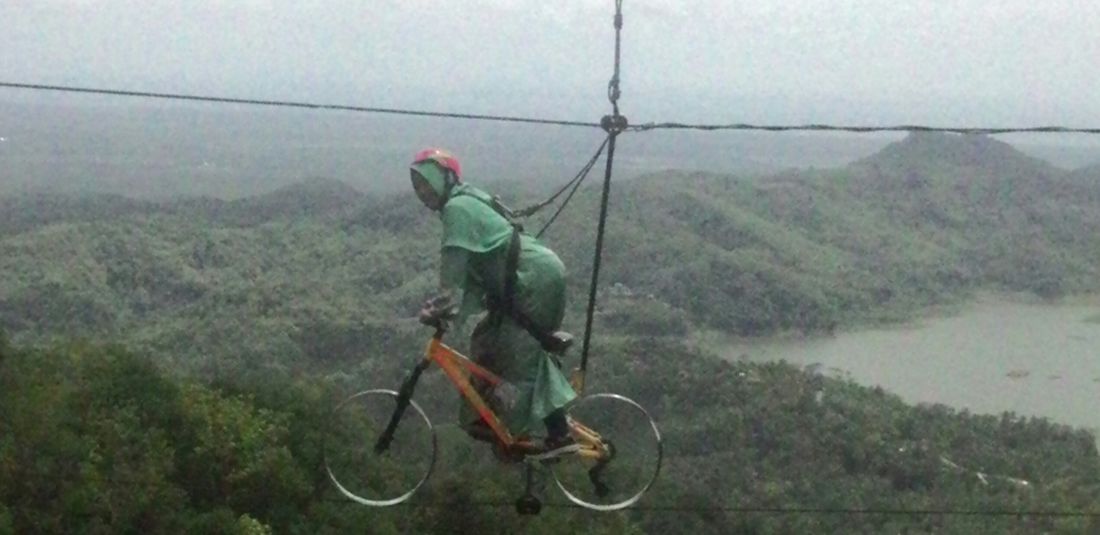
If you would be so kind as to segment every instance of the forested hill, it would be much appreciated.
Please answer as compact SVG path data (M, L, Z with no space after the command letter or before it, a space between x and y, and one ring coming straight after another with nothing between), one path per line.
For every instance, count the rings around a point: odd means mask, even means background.
M1073 172L1070 176L1072 181L1074 181L1086 197L1090 200L1096 202L1100 197L1100 188L1095 186L1100 183L1100 164L1096 164Z
M847 168L755 178L664 172L625 184L614 191L603 281L631 294L654 297L648 308L623 316L608 308L606 317L645 332L654 321L682 330L687 322L748 336L792 329L810 331L909 317L927 305L961 299L980 288L1033 292L1048 298L1100 287L1100 181L1089 179L1089 170L1066 173L988 137L915 134ZM351 340L393 330L393 318L409 318L433 285L438 223L410 194L370 196L333 180L316 179L260 196L233 201L193 198L155 203L112 196L69 197L48 194L0 200L0 325L22 342L55 335L119 335L148 349L173 350L186 337L188 357L270 352L272 343L304 360L334 352L331 339ZM580 305L591 257L598 190L584 190L546 236L571 269L573 304ZM515 206L539 198L543 190L488 184ZM569 315L575 328L580 313Z
M280 219L323 217L331 219L346 216L346 211L357 206L364 196L361 192L339 181L321 178L315 178L259 196L229 201L208 197L197 197L161 202L128 198L117 194L96 194L76 195L72 194L28 193L0 198L0 235L16 234L57 223L103 222L140 215L177 215L193 219L198 218L214 226L253 226Z
M979 287L1035 292L1048 298L1097 288L1100 257L1100 181L1061 171L988 137L915 134L860 162L841 169L813 172L800 171L758 179L702 175L657 174L623 192L613 230L621 262L612 262L612 277L655 293L717 327L754 335L787 328L811 329L911 313L915 307L962 297Z
M443 463L412 509L368 510L338 498L320 467L320 434L325 412L344 394L369 387L396 387L428 334L411 318L436 281L438 221L409 194L376 196L321 178L257 197L228 201L201 197L149 203L116 196L24 196L0 200L0 484L0 534L140 531L153 533L530 532L840 533L845 532L997 533L1083 532L1100 527L1088 517L904 515L758 515L721 508L767 508L1100 511L1100 460L1093 435L1038 419L975 415L941 406L908 406L889 393L782 364L728 363L693 345L688 334L702 326L758 336L786 329L813 330L907 317L929 304L959 299L980 288L1028 290L1047 296L1096 289L1100 194L1085 172L1061 172L987 137L913 136L847 168L754 178L667 172L615 187L589 385L634 397L654 413L666 437L666 465L660 481L636 512L598 515L554 507L534 521L482 503L515 499L520 487L514 470L498 466L490 453L442 427ZM568 328L579 333L599 190L584 189L546 237L572 269ZM437 422L450 423L456 401L437 375L428 375L416 395ZM546 191L490 185L514 206L539 198ZM458 499L451 509L422 504Z

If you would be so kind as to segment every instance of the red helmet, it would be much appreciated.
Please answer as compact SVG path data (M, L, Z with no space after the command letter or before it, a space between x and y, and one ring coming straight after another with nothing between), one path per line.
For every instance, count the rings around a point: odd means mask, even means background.
M461 166L457 158L448 152L444 150L436 148L429 148L420 151L414 156L413 165L428 161L432 161L444 169L451 171L455 175L456 179L461 179Z

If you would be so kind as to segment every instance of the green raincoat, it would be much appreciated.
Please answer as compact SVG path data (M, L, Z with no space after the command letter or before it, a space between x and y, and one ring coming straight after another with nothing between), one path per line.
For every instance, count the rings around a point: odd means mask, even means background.
M512 235L512 225L490 206L491 196L469 185L460 184L453 187L441 211L443 230L441 245L442 256L440 281L442 289L452 294L459 306L459 321L485 310L485 296L503 294L507 253ZM554 360L527 331L503 314L491 312L476 327L471 338L471 350L476 361L499 375L515 387L514 396L497 396L506 400L497 404L506 425L514 434L530 434L542 430L542 419L577 396ZM560 328L565 309L565 268L557 255L530 235L520 233L521 251L518 266L515 301L528 317L544 330L553 331ZM444 190L442 175L430 165L415 168L441 197ZM477 421L477 416L463 403L462 423Z

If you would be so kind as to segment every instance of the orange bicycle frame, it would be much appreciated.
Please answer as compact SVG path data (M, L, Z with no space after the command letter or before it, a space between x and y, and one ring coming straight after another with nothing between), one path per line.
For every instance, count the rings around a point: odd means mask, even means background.
M515 438L470 381L469 376L474 376L494 387L504 382L501 378L442 342L440 332L427 343L423 365L433 362L441 368L463 397L489 427L501 445L508 450L516 449L537 452L540 448L524 437ZM580 423L570 419L570 432L582 447L576 454L582 457L597 460L606 455L606 449L599 434Z
M503 382L501 378L470 360L460 353L443 343L438 335L429 341L425 354L425 360L435 362L457 388L465 400L471 405L490 428L501 443L508 447L514 446L516 441L500 419L487 403L470 381L467 375L473 375L485 381L491 386L496 386Z

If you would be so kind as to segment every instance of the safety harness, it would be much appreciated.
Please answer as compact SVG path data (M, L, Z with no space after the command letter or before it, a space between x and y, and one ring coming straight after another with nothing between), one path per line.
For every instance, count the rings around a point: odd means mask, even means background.
M520 255L522 248L522 234L524 230L522 223L517 221L512 211L502 204L497 196L487 200L479 196L466 193L458 193L474 198L488 206L507 221L512 227L511 237L506 254L503 290L501 295L486 295L486 303L491 313L497 313L510 318L538 341L544 350L557 354L564 353L572 343L572 335L564 331L549 331L536 324L522 309L517 301L518 274Z

